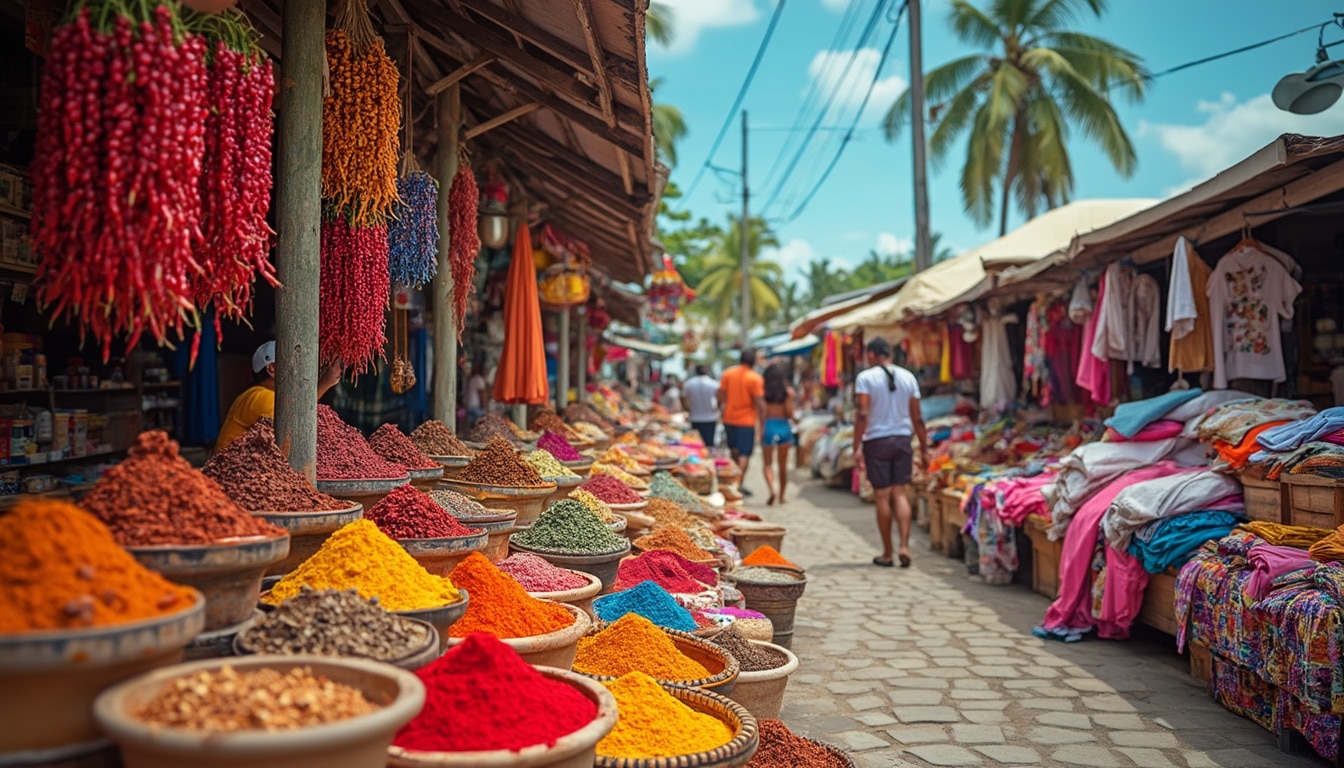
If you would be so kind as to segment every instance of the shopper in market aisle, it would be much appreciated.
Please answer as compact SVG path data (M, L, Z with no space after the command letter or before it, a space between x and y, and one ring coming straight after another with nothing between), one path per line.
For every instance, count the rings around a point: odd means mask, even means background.
M472 373L466 382L464 395L465 421L465 428L470 429L481 418L485 415L488 395L486 380L483 370L484 366L478 362L473 366Z
M899 560L902 568L909 567L911 560L909 545L913 512L905 489L911 481L913 466L912 436L918 438L921 464L928 465L927 434L920 408L920 389L916 377L909 371L891 362L891 347L885 339L873 338L866 346L869 367L858 375L855 380L856 408L853 451L857 471L865 472L875 494L877 523L884 551L871 561L877 566L892 567L893 546L892 535L893 514L900 534Z
M699 363L695 368L695 375L688 379L683 389L682 395L691 425L701 436L705 445L710 448L715 445L717 429L719 403L717 397L720 383L710 376L708 366Z
M755 350L745 348L741 353L739 365L724 372L718 391L718 400L723 409L722 417L727 445L745 480L750 460L756 443L760 440L765 420L764 379L754 368L757 358ZM740 490L744 496L753 495L743 486Z
M683 412L683 405L682 390L679 384L677 377L673 375L668 375L666 379L660 402L669 413L675 415Z
M234 400L223 422L214 449L218 451L242 435L262 417L273 419L275 414L275 401L276 345L274 341L267 341L254 352L252 364L254 375L254 384ZM340 363L334 363L323 372L318 385L318 400L340 381L342 370Z
M794 410L795 391L788 383L787 369L779 363L767 367L764 376L764 388L765 416L762 434L763 472L769 491L768 505L785 503L790 449L795 443L793 424L796 418ZM776 480L776 466L778 475Z

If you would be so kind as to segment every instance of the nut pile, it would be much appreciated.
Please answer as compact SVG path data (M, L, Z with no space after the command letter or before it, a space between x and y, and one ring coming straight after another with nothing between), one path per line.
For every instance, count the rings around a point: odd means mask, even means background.
M135 718L151 724L195 731L223 733L249 730L284 731L341 721L376 711L379 706L369 702L359 690L316 675L308 668L297 668L284 672L268 668L239 672L226 665L217 671L205 670L170 682L147 704L135 712Z
M420 450L407 435L401 432L395 424L385 423L375 430L368 440L370 448L381 457L408 470L417 470L438 469L441 465Z
M545 485L546 482L534 467L522 460L511 444L502 437L495 437L490 440L485 449L481 450L473 460L464 467L456 479L468 482L500 486L521 487Z
M410 435L410 439L420 451L430 456L453 456L457 457L474 455L475 451L464 444L442 421L432 420L419 425Z
M239 637L239 645L249 653L290 655L309 654L343 657L359 657L385 661L401 659L423 647L431 636L425 626L387 612L380 606L376 597L366 600L354 590L313 590L305 586L300 594L284 602L262 617Z
M563 465L548 451L540 449L526 453L524 459L536 469L543 478L574 478L579 476Z

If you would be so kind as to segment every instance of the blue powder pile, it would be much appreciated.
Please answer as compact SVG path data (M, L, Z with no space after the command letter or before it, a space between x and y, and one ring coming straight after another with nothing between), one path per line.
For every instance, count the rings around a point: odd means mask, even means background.
M635 613L664 628L689 632L698 629L697 624L689 611L677 603L671 595L654 581L644 581L629 589L601 597L593 602L594 611L599 619L606 622L614 622L628 613Z

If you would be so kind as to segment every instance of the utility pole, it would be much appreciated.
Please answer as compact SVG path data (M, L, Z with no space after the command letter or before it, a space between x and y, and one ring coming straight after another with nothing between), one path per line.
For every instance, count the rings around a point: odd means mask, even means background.
M915 269L917 273L926 269L931 265L931 251L929 209L927 186L927 168L924 119L925 111L925 89L922 62L922 27L920 0L907 0L909 17L911 84L911 115L915 217Z
M742 210L740 222L740 267L742 283L741 295L742 349L749 349L751 336L751 282L749 232L748 146L748 121L747 112L744 108L742 112L742 167L741 171L742 189Z

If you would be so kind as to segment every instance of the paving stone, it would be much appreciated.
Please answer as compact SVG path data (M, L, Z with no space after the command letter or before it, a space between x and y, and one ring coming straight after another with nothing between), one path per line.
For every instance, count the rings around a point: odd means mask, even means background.
M888 685L897 688L931 690L945 690L950 687L947 680L938 678L909 677L896 679L889 681Z
M898 705L936 705L942 703L944 696L942 692L936 691L912 689L913 690L895 690L888 693L891 703Z
M1035 744L1050 746L1085 743L1095 741L1094 737L1089 733L1071 729L1043 726L1032 729L1028 735L1028 739Z
M893 713L902 723L910 724L917 723L956 723L961 719L952 707L940 706L905 706L896 708Z
M1179 748L1178 740L1174 734L1164 731L1114 731L1108 734L1111 742L1120 747L1144 747L1160 749L1174 749Z
M951 727L952 737L957 743L966 744L1003 744L1005 740L1003 729L995 725L973 724L956 724Z
M850 730L855 728L860 724L853 719L849 717L838 715L830 715L830 716L818 718L810 721L808 726L812 729L830 734L838 733Z
M939 726L908 726L904 727L887 729L886 733L896 741L902 744L921 744L946 741L947 735L944 729Z
M1053 667L1032 665L1028 665L1021 668L1022 673L1032 677L1043 678L1055 678L1058 674L1058 670Z
M986 690L990 688L989 682L977 679L967 679L954 681L953 687L957 689L974 690Z
M1118 713L1131 713L1135 711L1134 706L1123 697L1116 695L1103 695L1099 696L1084 697L1083 702L1086 707L1095 711Z
M873 728L877 728L895 724L899 721L885 713L879 712L864 712L855 715L854 719L866 726Z
M971 672L976 676L983 678L1017 678L1021 674L1019 670L1010 666L986 666L978 664L970 667Z
M975 746L975 750L996 763L1008 765L1034 765L1040 763L1040 755L1036 750L1028 747L1005 745L991 745L989 746Z
M837 696L847 696L866 693L874 689L874 684L870 682L845 681L827 683L826 687L831 693Z
M989 690L976 690L954 689L948 693L951 698L958 701L981 700L997 700L1002 698L1001 694L995 691Z
M887 680L905 676L907 672L885 665L880 665L858 670L852 675L857 680L863 680L867 681L878 680Z
M1092 715L1092 719L1098 727L1113 730L1145 730L1147 726L1138 715L1122 713L1097 713ZM1155 721L1160 726L1162 722L1160 718ZM1171 726L1163 726L1169 729Z
M1139 768L1178 768L1160 749L1136 748L1121 748L1117 750L1130 759Z
M1201 752L1190 752L1182 755L1186 762L1187 768L1220 768L1219 764L1206 754Z
M1093 678L1070 678L1063 681L1064 684L1078 691L1093 693L1115 693L1115 689L1107 682Z
M1069 712L1061 712L1053 711L1042 713L1036 717L1036 722L1042 725L1083 730L1089 730L1093 726L1088 715Z
M941 767L970 766L977 766L983 764L982 757L962 747L949 744L938 744L906 748L906 752L932 765Z
M1016 666L1024 664L1024 660L1019 658L1007 656L997 655L991 656L985 655L976 657L976 661L980 664L988 666Z
M856 711L862 711L886 707L887 701L880 697L875 695L866 695L848 699L847 702L852 709Z
M1018 703L1025 708L1043 710L1062 711L1066 712L1073 711L1074 707L1074 702L1066 699L1031 698L1020 700Z
M1051 759L1060 763L1087 768L1120 768L1123 764L1115 754L1102 747L1090 745L1073 745L1060 748L1050 755Z
M854 730L835 734L835 738L840 741L850 750L858 752L874 749L886 748L891 745L885 740L866 731Z
M956 704L957 708L963 712L974 711L1001 711L1007 708L1010 702L1005 700L973 700L969 701L961 701Z
M960 715L967 721L978 725L997 725L1006 723L1008 718L1002 711L990 710L963 710Z

